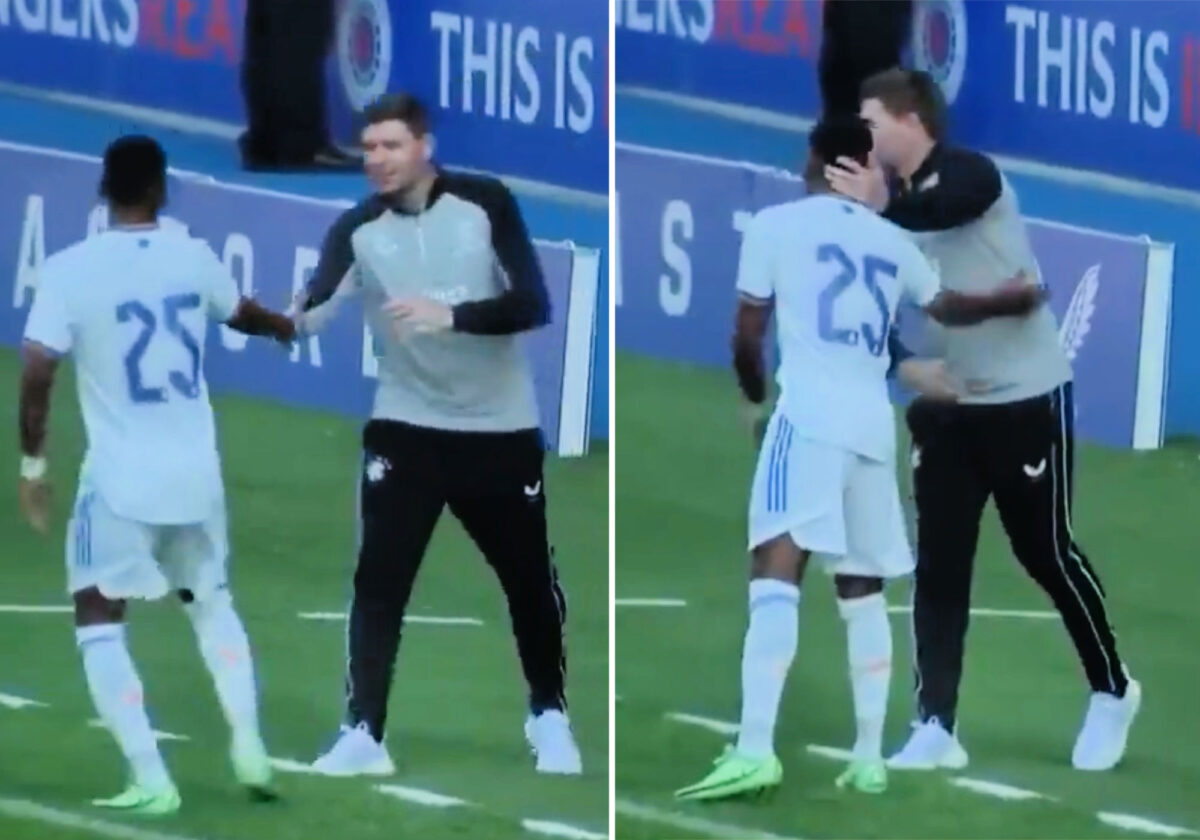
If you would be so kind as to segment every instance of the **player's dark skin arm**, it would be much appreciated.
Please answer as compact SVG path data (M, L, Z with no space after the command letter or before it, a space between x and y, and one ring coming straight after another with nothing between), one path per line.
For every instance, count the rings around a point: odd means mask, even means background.
M550 321L550 303L540 263L515 199L507 188L497 182L481 198L488 213L492 231L492 246L509 280L509 289L492 299L462 303L452 308L454 331L481 335L510 335L542 327Z
M32 458L40 457L44 451L52 394L59 363L58 356L39 344L27 341L23 348L24 365L20 382L19 405L19 432L21 452L24 456Z
M936 183L923 189L920 182L913 184L910 191L893 194L881 215L903 228L915 232L948 230L971 222L983 215L1002 195L1002 183L999 171L991 159L979 153L961 149L935 149L936 165L932 174L920 180L936 177Z
M735 319L735 328L731 345L734 367L740 389L747 400L757 406L766 402L767 384L763 348L773 308L772 302L742 297L739 301Z
M281 314L267 309L251 299L243 298L233 316L226 322L227 326L236 331L251 336L266 336L283 343L290 343L295 337L295 325L292 320Z
M927 314L942 325L953 327L971 326L993 318L1002 317L1023 317L1031 312L1045 300L1045 289L1039 286L1023 285L1016 288L1004 288L988 294L978 295L942 290L924 310Z

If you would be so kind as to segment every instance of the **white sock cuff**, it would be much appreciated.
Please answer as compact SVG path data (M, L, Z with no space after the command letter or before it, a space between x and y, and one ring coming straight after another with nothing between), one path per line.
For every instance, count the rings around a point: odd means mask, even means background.
M793 604L798 604L800 599L800 589L796 584L774 579L759 578L751 581L749 585L749 602L751 611L758 607L774 602L787 602Z
M879 611L886 612L887 603L882 592L878 592L864 597L847 599L837 598L837 604L839 613L843 619L849 620L863 614Z
M125 626L119 623L108 623L76 627L75 632L77 643L80 647L92 642L104 640L123 641Z

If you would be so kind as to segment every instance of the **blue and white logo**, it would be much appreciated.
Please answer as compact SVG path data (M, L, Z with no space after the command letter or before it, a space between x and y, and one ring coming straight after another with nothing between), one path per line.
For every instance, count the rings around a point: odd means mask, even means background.
M337 28L337 50L339 70L346 95L352 106L360 111L387 91L391 71L392 55L392 28L386 0L347 0L342 5Z
M968 55L967 20L963 0L919 0L914 11L912 42L913 59L917 68L929 72L940 85L948 105L955 101L964 80Z

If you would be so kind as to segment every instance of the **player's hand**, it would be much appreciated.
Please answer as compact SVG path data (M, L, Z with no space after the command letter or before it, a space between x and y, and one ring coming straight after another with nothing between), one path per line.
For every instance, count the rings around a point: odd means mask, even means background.
M1003 295L1012 297L1016 314L1028 314L1046 302L1049 296L1049 289L1044 285L1031 283L1025 271L1020 271L1014 276L1003 281L997 291Z
M925 398L942 402L956 402L959 398L959 393L948 373L944 361L940 359L907 358L897 365L897 376L906 387Z
M882 168L875 164L865 167L851 158L839 157L835 164L826 166L825 171L826 178L835 192L858 201L879 212L886 208L889 197L887 182Z
M770 415L767 409L766 403L761 404L743 403L743 418L751 434L756 446L761 446L766 434L766 430L769 423Z
M434 333L447 331L453 328L453 310L447 305L429 298L416 297L391 300L384 305L383 309L394 321L401 331L409 330L419 333Z
M19 500L22 513L25 519L37 533L44 535L49 534L51 489L48 479L44 478L34 480L19 478Z

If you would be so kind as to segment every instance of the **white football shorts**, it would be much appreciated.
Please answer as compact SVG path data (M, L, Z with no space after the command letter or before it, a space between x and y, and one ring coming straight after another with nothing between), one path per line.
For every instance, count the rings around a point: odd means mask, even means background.
M130 599L157 600L174 591L188 589L201 601L227 584L228 537L226 512L223 504L218 505L207 521L185 525L156 525L126 519L113 512L93 488L83 483L80 488L68 529L66 548L68 590L71 594L95 586L109 600Z
M787 533L798 547L823 556L828 573L885 578L901 577L912 572L915 564L907 536L894 463L872 460L843 448L806 438L777 410L769 423L760 452L752 488L749 512L749 546L750 550Z

